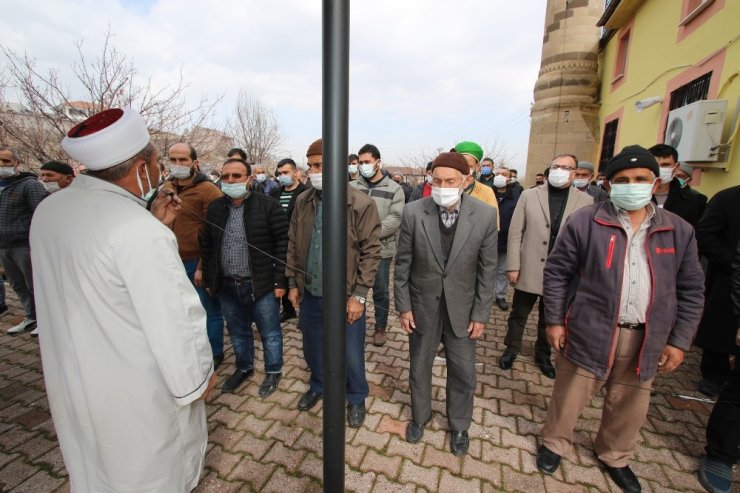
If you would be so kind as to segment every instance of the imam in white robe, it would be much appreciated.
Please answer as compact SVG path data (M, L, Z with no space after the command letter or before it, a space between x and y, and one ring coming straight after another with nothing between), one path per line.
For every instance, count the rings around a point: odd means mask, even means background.
M196 399L204 392L213 371L212 355L206 332L206 314L180 260L175 235L142 206L144 202L118 186L90 176L79 175L70 186L46 198L35 211L30 234L41 354L45 381L51 412L73 492L187 492L198 484L207 443L207 428L204 402Z

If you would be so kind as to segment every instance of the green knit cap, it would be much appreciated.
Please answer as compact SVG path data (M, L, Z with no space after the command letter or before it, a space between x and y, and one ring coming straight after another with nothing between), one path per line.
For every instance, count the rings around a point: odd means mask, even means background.
M461 154L466 154L470 155L475 158L477 162L481 161L483 157L483 150L477 143L469 141L464 141L459 143L454 147L455 151Z

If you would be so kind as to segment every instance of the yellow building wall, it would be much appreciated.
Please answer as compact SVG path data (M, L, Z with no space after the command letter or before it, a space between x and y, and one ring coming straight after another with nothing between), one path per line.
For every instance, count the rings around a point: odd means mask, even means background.
M601 137L607 120L620 112L615 153L627 145L638 144L647 148L664 140L660 130L665 121L670 98L669 82L685 72L705 61L724 48L724 59L721 64L718 56L712 58L714 66L721 66L719 77L713 72L709 99L726 99L728 103L722 142L728 142L740 112L740 0L726 0L720 10L684 38L679 41L679 24L682 14L682 0L647 0L639 7L632 18L612 37L600 55L601 105L599 116ZM691 165L703 171L695 173L692 187L710 197L720 190L740 184L740 148L740 136L735 134L734 145L725 164L728 170L704 168L698 162ZM612 91L612 82L620 35L632 24L624 80ZM654 96L662 96L664 101L637 113L634 102ZM593 162L598 163L601 150L601 141L594 151Z

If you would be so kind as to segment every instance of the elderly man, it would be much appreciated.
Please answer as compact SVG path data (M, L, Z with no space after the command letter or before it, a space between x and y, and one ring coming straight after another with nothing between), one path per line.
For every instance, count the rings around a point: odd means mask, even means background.
M526 190L521 195L514 212L509 230L507 249L507 278L514 287L513 306L508 321L508 329L504 340L506 348L499 360L499 368L506 370L511 369L514 361L522 349L522 342L525 325L534 304L539 300L539 316L535 346L535 362L542 374L551 379L555 377L555 370L550 360L551 352L546 338L542 302L542 274L545 261L554 244L562 226L573 212L594 202L589 195L578 192L571 186L577 164L575 156L566 154L555 157L551 163L548 175L548 185Z
M18 297L24 309L25 317L21 322L8 330L8 334L16 334L32 329L31 335L37 335L36 325L36 311L34 297L33 273L29 243L29 231L34 213L37 207L48 194L34 173L21 171L19 157L16 151L6 146L0 146L0 263L4 268L8 281Z
M380 347L386 343L386 331L390 301L389 291L390 267L396 248L396 234L400 226L402 214L405 202L404 191L395 181L383 173L380 157L380 152L377 147L371 144L366 144L359 151L360 177L351 183L359 190L372 198L376 205L381 222L381 258L377 271L373 288L373 299L376 323L373 338L373 344Z
M585 161L579 161L575 173L573 183L574 187L581 191L590 195L593 199L594 203L601 203L608 199L608 195L606 191L592 183L592 179L594 172L594 167L592 163Z
M299 410L306 411L316 405L323 395L323 284L322 267L323 263L322 214L323 205L322 192L322 179L323 159L322 140L318 139L309 146L306 156L309 168L309 178L313 187L298 197L290 224L286 274L289 284L289 298L296 308L300 305L299 326L303 334L303 353L310 370L310 388L300 399L297 406ZM372 199L348 184L347 197L347 308L346 367L348 408L347 417L349 427L359 428L364 421L366 413L365 400L369 392L365 370L365 304L368 291L372 288L381 255L381 225L376 206Z
M207 315L207 332L212 351L215 369L219 367L224 358L223 314L218 299L207 293L203 280L202 258L199 238L204 229L206 212L209 204L222 196L221 190L201 172L196 150L191 145L184 143L176 143L168 149L169 177L163 188L168 191L173 191L179 196L184 212L176 217L171 227L178 241L178 250L188 277L194 285Z
M69 186L72 182L74 178L74 170L70 165L59 161L50 161L43 164L40 168L40 181L47 192L52 193Z
M448 369L446 393L448 419L452 432L450 442L451 451L457 456L466 455L469 444L468 430L472 417L474 392L476 387L475 352L477 339L481 337L489 317L494 295L494 287L497 258L497 220L495 212L478 200L461 194L470 168L459 153L441 153L433 162L432 196L409 204L404 210L395 269L395 302L404 331L409 334L412 419L406 430L406 440L416 444L423 436L425 424L431 419L431 390L432 368L437 348L441 341L445 346Z
M67 155L89 167L86 175L79 175L63 193L54 194L39 206L30 231L38 299L38 320L42 363L49 403L72 491L160 491L189 492L198 484L207 444L207 429L204 399L210 394L217 379L205 330L206 317L196 292L183 269L174 234L156 218L170 224L177 210L179 199L162 192L152 204L152 214L145 207L159 180L158 158L143 120L134 109L109 109L73 127L61 144ZM73 216L74 221L59 221Z
M222 167L222 189L224 196L212 202L207 208L206 225L200 239L203 258L204 282L211 294L218 295L227 323L236 361L236 370L223 385L223 392L235 392L243 382L254 374L254 341L252 322L257 326L263 346L265 377L259 389L259 397L267 397L276 390L282 374L283 360L283 342L279 319L278 299L286 294L287 282L284 275L288 224L287 215L278 201L261 193L252 192L249 187L250 165L238 159L229 159Z
M252 166L253 177L252 190L268 195L271 195L274 190L281 188L278 184L268 176L266 166L262 164L258 163Z
M699 264L693 228L679 217L653 206L651 200L654 190L660 185L658 164L650 152L639 146L628 146L606 164L611 200L579 210L571 215L547 260L544 276L545 314L548 341L557 353L558 371L542 433L544 441L537 454L537 467L549 475L557 469L561 457L570 450L574 426L583 409L602 388L606 389L601 421L594 444L594 451L614 482L625 492L641 492L639 481L629 467L650 402L650 390L656 373L669 373L678 367L690 346L702 312L704 275Z

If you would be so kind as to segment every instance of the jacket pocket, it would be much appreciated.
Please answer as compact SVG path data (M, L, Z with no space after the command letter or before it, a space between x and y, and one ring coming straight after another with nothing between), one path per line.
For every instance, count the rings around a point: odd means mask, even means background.
M606 261L605 267L610 270L612 263L615 246L616 239L616 235L612 234L610 238L609 243Z

